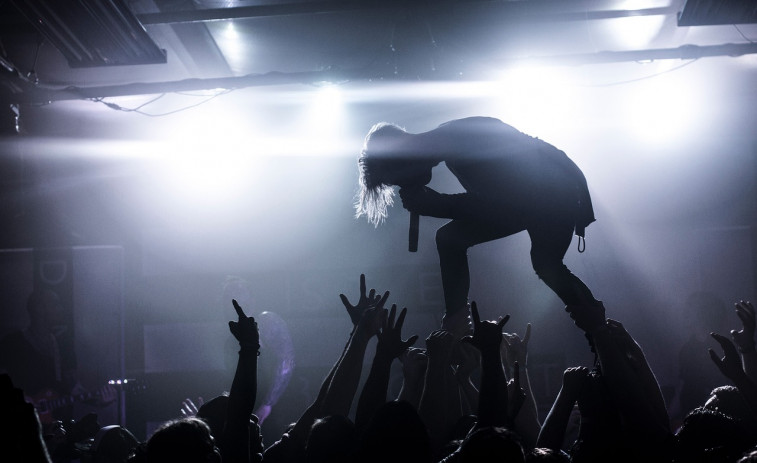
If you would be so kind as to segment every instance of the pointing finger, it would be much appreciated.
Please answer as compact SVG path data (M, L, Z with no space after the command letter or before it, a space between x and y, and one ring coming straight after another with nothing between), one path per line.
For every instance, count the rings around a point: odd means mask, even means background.
M481 322L479 313L477 308L477 304L474 300L471 303L471 311L473 322L474 322L474 326L478 326Z
M247 317L241 307L235 299L232 299L232 303L237 314L240 319L245 318Z

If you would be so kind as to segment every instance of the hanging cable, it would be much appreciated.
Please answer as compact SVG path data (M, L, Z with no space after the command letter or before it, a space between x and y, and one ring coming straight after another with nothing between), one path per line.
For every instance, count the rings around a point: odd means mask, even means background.
M166 92L134 108L125 108L115 103L106 101L102 98L91 98L90 101L103 104L111 109L124 112L132 112L149 117L160 117L169 115L184 111L204 104L218 97L229 93L235 89L224 89L208 97L204 100L197 103L163 113L153 114L142 111L141 108L142 108L152 103L165 96Z

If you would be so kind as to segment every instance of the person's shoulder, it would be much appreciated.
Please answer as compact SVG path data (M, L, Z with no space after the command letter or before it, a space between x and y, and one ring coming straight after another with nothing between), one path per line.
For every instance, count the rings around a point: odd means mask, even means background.
M483 125L495 125L508 126L501 120L493 117L485 116L471 116L469 117L461 118L448 121L441 124L440 123L440 127L456 126Z
M486 136L491 135L508 137L508 138L525 136L519 130L497 118L484 116L474 116L452 120L442 124L435 130L441 132L447 132L459 134L462 133L474 133L481 136Z

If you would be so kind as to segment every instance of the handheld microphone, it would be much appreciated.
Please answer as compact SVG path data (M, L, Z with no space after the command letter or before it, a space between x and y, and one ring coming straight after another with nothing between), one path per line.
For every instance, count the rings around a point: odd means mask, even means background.
M419 214L415 212L410 212L410 218L408 238L408 248L409 252L417 252L418 247L419 235ZM424 187L416 184L409 184L407 185L400 185L401 188L410 189L420 189Z
M409 237L409 252L417 252L418 247L419 231L419 215L414 212L410 212Z

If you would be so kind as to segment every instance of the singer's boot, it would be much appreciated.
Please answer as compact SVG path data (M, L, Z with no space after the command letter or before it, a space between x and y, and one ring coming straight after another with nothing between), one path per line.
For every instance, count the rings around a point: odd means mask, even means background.
M473 334L473 328L472 324L470 304L466 304L465 308L452 313L446 313L443 317L441 327L444 330L450 331L457 339L459 339L465 336Z
M584 331L588 342L592 352L596 354L595 348L591 334L597 329L605 325L606 321L605 307L601 301L596 301L566 306L565 309L578 327Z

